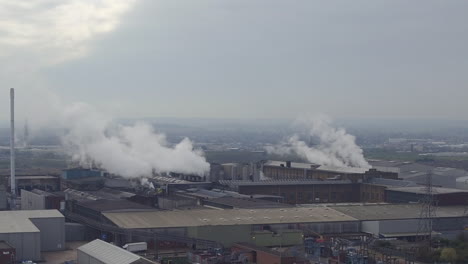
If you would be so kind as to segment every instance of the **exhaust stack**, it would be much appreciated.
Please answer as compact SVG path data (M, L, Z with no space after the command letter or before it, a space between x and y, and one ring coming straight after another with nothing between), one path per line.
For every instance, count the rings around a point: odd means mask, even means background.
M16 193L16 186L15 165L15 138L14 117L14 88L10 88L10 104L11 122L10 126L11 130L10 139L10 181L11 191L12 203L13 207L15 205Z

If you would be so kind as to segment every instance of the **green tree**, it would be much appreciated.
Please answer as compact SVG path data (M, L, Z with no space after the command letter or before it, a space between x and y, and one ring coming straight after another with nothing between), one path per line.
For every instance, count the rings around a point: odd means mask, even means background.
M457 254L455 249L453 248L445 248L441 251L440 260L443 261L449 262L454 264L457 259Z

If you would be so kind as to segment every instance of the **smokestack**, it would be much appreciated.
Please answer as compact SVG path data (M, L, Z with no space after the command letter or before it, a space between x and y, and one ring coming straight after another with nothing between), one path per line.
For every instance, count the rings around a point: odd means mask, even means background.
M12 206L14 207L15 203L16 193L16 187L15 166L15 139L14 118L14 88L10 88L10 102L11 124L10 145L10 170L11 168L10 177L11 195L12 197Z

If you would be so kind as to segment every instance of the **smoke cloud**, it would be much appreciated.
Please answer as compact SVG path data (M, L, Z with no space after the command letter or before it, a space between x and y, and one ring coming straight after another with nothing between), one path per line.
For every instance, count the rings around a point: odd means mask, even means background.
M153 172L161 173L168 172L173 172L189 174L204 175L209 171L209 166L201 152L194 149L191 141L186 138L174 146L169 146L164 135L155 133L150 125L141 122L131 126L116 124L111 119L87 104L77 103L65 108L62 121L65 128L65 134L62 139L64 148L74 161L78 162L83 166L96 165L112 173L127 177L151 176Z
M299 119L295 124L304 131L291 136L281 143L275 146L271 146L267 147L267 152L275 154L284 155L296 154L310 162L321 165L327 165L343 167L354 167L369 168L371 167L365 159L362 150L355 142L355 137L349 134L342 128L336 128L332 126L330 118L321 115L313 117Z

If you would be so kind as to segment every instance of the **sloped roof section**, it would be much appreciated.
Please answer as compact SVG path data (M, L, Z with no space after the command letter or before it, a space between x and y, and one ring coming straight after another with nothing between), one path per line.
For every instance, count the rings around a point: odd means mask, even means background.
M110 264L133 264L154 263L144 259L137 255L126 250L121 248L98 239L97 239L78 248L78 251L81 251L90 256L102 262Z

